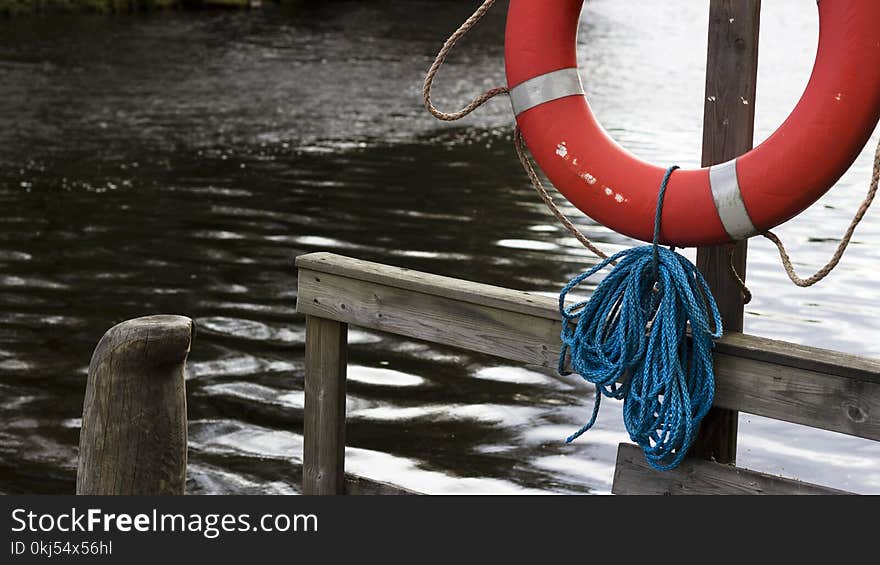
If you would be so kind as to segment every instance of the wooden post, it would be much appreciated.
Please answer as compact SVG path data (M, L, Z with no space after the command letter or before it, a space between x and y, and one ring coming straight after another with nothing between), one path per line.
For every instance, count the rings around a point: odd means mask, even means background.
M346 403L347 324L309 315L306 319L306 344L303 482L304 494L319 495L344 494L345 407Z
M711 0L710 11L702 165L706 167L731 160L747 152L753 145L761 0ZM739 286L729 272L728 250L723 246L697 249L697 265L708 281L718 304L724 323L725 332L741 332L743 328L743 300ZM723 463L735 463L736 455L738 415L736 411L713 408L702 422L700 435L693 445L691 454ZM741 276L745 277L747 248L747 241L742 241L735 246L734 263Z
M96 347L90 363L83 413L76 492L83 495L183 495L186 476L187 425L184 371L193 333L193 320L179 316L150 316L123 322L108 330Z

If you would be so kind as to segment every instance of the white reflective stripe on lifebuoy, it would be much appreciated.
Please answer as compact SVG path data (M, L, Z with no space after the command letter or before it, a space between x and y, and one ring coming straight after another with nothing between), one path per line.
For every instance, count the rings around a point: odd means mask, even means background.
M511 89L509 93L515 116L519 116L523 112L540 105L560 98L585 94L577 68L565 68L532 78Z
M734 240L742 240L759 233L753 224L743 201L737 173L737 160L733 160L717 165L711 167L709 172L712 195L720 219L727 234Z

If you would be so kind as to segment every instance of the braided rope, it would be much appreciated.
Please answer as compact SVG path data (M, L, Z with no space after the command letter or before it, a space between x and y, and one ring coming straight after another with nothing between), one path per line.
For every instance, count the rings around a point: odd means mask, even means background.
M551 196L544 187L539 178L527 155L523 137L520 129L516 126L514 134L514 143L517 155L523 168L531 182L533 187L547 207L551 212L574 237L584 246L600 258L607 259L608 255L600 249L585 235L581 232L565 214L558 207Z
M729 272L739 286L743 300L743 304L748 304L752 301L753 296L742 276L736 271L735 259L736 243L728 243L727 247L729 259Z
M496 0L486 0L447 40L435 58L425 78L422 93L426 109L436 118L442 121L455 121L461 119L475 110L497 95L508 93L508 89L504 87L495 87L478 96L461 110L449 113L441 111L434 106L431 100L431 92L436 74L444 63L448 55L458 40L468 33L483 17L494 4Z
M441 111L434 106L431 100L431 92L436 75L457 41L465 35L485 16L496 0L485 0L475 12L448 38L434 60L426 76L422 91L423 101L426 108L434 117L442 121L456 121L463 118L496 96L510 93L506 87L495 87L481 94L461 110L449 113ZM516 127L514 134L514 142L518 158L534 189L551 212L570 233L585 247L600 258L604 259L609 256L600 249L574 225L572 221L559 209L541 182L528 157L521 131Z
M564 322L561 335L563 345L559 362L559 373L567 374L565 362L568 355L572 370L596 387L592 413L587 423L565 441L572 442L595 424L603 396L623 400L623 419L631 439L641 446L650 465L659 470L673 469L683 460L698 431L700 422L712 405L715 391L712 357L713 340L722 335L722 319L706 280L688 259L658 244L662 206L669 179L677 167L669 167L658 192L653 244L627 249L601 262L569 282L559 295L559 310ZM588 300L572 304L565 303L569 293L585 280L614 262L618 265L601 281ZM693 336L688 347L688 328Z
M791 281L799 287L809 287L819 282L828 276L834 268L838 265L851 241L853 234L872 204L880 184L880 143L878 145L875 156L872 176L868 192L855 214L831 259L813 275L803 279L796 273L790 257L783 243L777 235L770 231L761 234L776 245L784 268Z

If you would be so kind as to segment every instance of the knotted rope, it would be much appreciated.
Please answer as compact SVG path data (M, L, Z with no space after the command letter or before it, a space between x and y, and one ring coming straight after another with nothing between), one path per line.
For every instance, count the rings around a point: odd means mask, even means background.
M559 373L569 374L565 362L569 356L571 369L596 387L593 411L588 423L566 440L572 442L595 424L603 396L623 400L624 423L631 439L642 448L650 465L659 470L673 469L682 461L696 435L700 422L712 405L714 394L714 376L711 353L714 341L722 335L722 320L706 280L687 258L659 245L661 211L669 179L676 167L671 167L664 176L658 196L653 244L622 251L604 260L568 283L559 294L559 308L564 322L561 336L563 344L559 362ZM587 279L607 267L614 260L618 264L602 281L586 301L565 305L568 294ZM689 327L692 337L690 348L687 340Z

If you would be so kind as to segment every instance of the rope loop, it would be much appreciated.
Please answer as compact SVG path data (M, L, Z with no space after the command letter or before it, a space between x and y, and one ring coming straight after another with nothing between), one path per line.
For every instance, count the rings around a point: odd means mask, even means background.
M463 118L496 96L509 93L507 87L495 87L477 96L466 106L459 111L447 113L436 108L432 102L431 95L434 81L439 70L443 65L456 42L467 34L486 14L494 4L496 0L485 0L479 7L446 41L435 58L426 75L422 90L423 102L427 110L438 120L452 122ZM557 207L552 198L542 184L528 157L521 131L517 127L514 132L514 142L518 158L533 187L547 207L566 229L585 247L601 259L607 258L607 254L600 249L574 225L572 221Z
M485 15L494 4L496 0L485 0L479 8L449 37L435 58L426 76L423 86L422 94L425 107L437 119L443 121L456 121L466 116L496 96L508 93L508 89L504 87L495 87L479 95L461 110L449 113L441 111L434 106L431 100L431 93L435 76L445 62L448 55L455 45L457 41L469 32Z
M830 260L814 274L806 278L801 278L795 271L792 260L780 238L772 230L761 234L775 244L778 250L783 267L790 280L796 285L804 288L814 285L824 279L837 267L850 243L856 229L871 206L877 193L880 182L880 143L878 143L874 158L873 171L868 192L851 221Z

